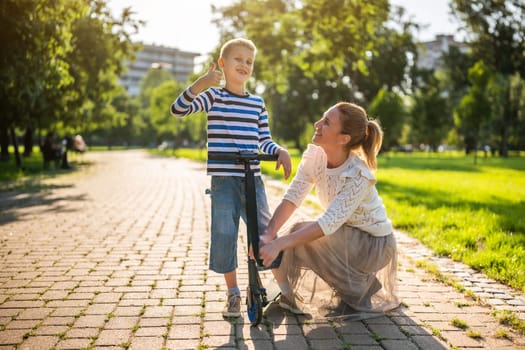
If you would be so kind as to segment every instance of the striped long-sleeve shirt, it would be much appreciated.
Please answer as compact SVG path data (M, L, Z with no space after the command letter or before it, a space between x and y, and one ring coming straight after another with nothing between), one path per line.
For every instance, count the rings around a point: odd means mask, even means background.
M197 95L192 94L188 87L172 104L170 111L173 116L182 117L199 112L207 112L207 139L208 152L228 152L251 151L255 153L259 151L268 154L276 154L281 147L272 140L268 122L268 115L264 101L261 97L250 94L243 96L234 94L223 88L210 88ZM242 164L226 161L217 161L207 160L207 174L218 176L244 176L244 168ZM252 167L256 176L260 176L260 168L258 164Z

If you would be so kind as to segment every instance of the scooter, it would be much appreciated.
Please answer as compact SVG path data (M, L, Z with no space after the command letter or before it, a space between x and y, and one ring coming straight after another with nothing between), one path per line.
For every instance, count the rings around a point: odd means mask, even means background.
M251 165L256 164L260 161L276 161L278 157L277 155L260 154L252 152L242 152L238 153L222 152L210 152L208 155L208 160L229 161L233 160L244 165L246 206L248 249L252 248L253 254L253 258L249 253L247 259L249 280L247 289L246 300L248 318L253 326L257 326L262 320L263 309L269 302L266 289L263 286L260 278L259 271L279 267L282 256L282 251L270 267L264 267L263 262L259 255L259 239L255 181L255 177Z

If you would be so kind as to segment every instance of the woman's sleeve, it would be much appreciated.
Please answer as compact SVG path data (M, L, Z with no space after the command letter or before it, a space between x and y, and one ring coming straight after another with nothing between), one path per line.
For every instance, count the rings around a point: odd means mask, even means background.
M173 116L179 117L183 117L194 113L201 112L207 112L210 110L214 100L214 94L212 89L208 89L197 95L192 94L189 87L183 91L171 105L170 111Z
M326 235L332 234L342 226L354 212L375 182L364 176L360 173L353 176L340 178L344 182L339 191L326 210L317 221L323 232Z
M315 150L309 145L307 149L303 154L302 158L297 170L296 174L283 198L293 203L297 207L299 207L314 186L315 180L315 164L317 159Z

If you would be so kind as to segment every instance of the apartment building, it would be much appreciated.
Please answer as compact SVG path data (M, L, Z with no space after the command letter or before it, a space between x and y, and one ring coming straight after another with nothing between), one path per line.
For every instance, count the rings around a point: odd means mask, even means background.
M121 84L123 85L131 96L135 96L139 94L140 90L140 82L150 68L161 68L170 71L175 79L181 81L187 81L190 75L193 73L195 64L193 60L201 54L184 51L175 48L163 46L144 44L142 50L137 52L135 61L127 63L128 69L120 79Z
M455 40L453 35L446 35L442 34L440 35L436 35L434 40L423 42L420 43L420 47L418 50L418 59L416 64L420 68L431 69L435 69L441 66L441 57L443 54L448 52L451 46L455 46L459 48L461 52L465 52L468 48L466 44Z

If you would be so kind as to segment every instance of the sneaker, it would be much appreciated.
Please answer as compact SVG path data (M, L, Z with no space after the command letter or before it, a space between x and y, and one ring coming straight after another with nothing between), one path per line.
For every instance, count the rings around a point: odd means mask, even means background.
M233 294L229 294L231 295L228 295L225 307L222 313L223 317L240 317L241 315L240 309L241 299L240 295Z
M295 314L305 314L305 312L300 309L296 302L296 298L293 294L291 295L281 295L279 298L278 303L280 307L289 311Z

